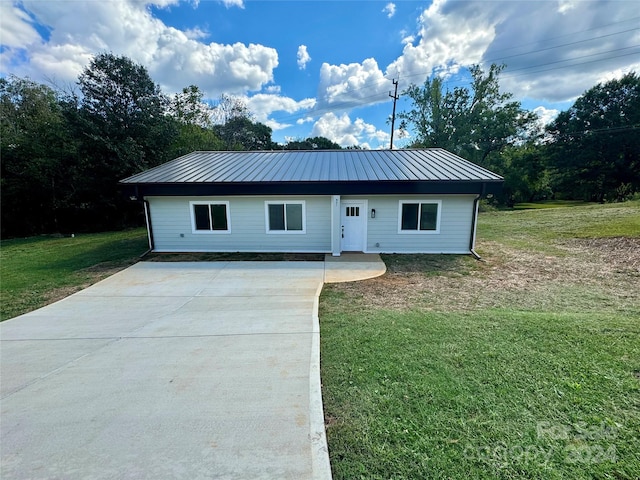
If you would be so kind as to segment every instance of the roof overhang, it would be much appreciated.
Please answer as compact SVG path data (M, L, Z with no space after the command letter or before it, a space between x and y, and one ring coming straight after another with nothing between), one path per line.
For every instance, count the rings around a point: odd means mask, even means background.
M337 181L325 182L265 182L231 183L127 183L121 184L128 195L140 198L151 196L209 196L290 195L389 195L434 194L438 195L447 194L473 194L482 195L499 193L502 187L503 180L481 181L467 181L453 180L451 181L375 181L341 182Z

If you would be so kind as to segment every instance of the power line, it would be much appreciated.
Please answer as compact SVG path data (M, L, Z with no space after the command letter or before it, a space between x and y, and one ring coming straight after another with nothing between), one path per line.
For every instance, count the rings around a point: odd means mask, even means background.
M599 59L583 62L576 63L568 65L558 66L552 68L540 70L533 72L528 72L516 74L510 74L508 73L503 76L503 78L511 78L525 75L529 75L533 73L539 73L572 67L605 61L612 59L617 58L633 55L640 54L640 51L618 55L612 56L603 59ZM632 46L628 48L633 48ZM556 63L555 61L551 63ZM572 60L570 59L565 61ZM538 66L544 66L540 65Z
M509 71L502 75L502 78L511 78L535 73L539 73L589 64L596 63L626 56L634 55L640 52L635 52L612 56L602 59L598 59L566 65L555 66L551 68L521 73L512 74L511 72L516 71L526 70L543 66L566 62L582 58L610 53L640 46L635 44L635 46L612 50L584 56L576 57L554 62L527 67ZM338 111L349 108L356 108L368 106L370 104L362 103L354 105L353 102L340 102L315 110L309 110L302 114L292 114L279 117L273 120L281 122L290 119L296 119L311 115L321 115ZM360 98L360 101L375 98L380 98L381 93L376 94ZM359 90L366 87L362 87L359 89L354 89L353 91Z
M607 61L613 59L638 54L639 52L632 52L589 61L574 63L567 65L557 65L551 68L513 74L510 72L539 68L543 66L566 62L598 55L602 55L640 46L635 44L635 46L612 50L584 56L570 58L554 62L550 62L508 71L501 76L501 78L510 78L568 68L583 65ZM380 99L382 93L374 93L376 94L360 98L360 103L355 104L351 101L337 102L315 110L307 110L306 113L296 114L292 114L278 117L275 121L285 121L311 115L321 115L327 113L337 112L349 108L362 108L372 105L363 101L375 98ZM370 88L370 86L352 90L355 91L365 88ZM405 76L415 76L420 74L413 74ZM458 83L463 84L469 82L465 81Z
M635 28L622 31L591 38L557 45L540 49L507 56L496 58L498 59L486 60L484 61L488 63L492 63L498 60L503 60L516 57L534 54L555 49L579 44L601 39L634 31L640 30L640 28Z
M553 46L507 56L484 60L484 63L493 63L514 57L530 55L559 48L585 43L604 38L640 30L637 26L636 28L629 29L599 36ZM565 37L614 25L640 19L640 16L633 19L627 20L604 25L588 29L543 40L544 41L531 42L528 44L534 44L546 41ZM425 71L411 73L406 73L402 76L406 78L410 77L423 76L432 73ZM381 83L381 81L377 81L373 84L365 85L357 88L351 89L352 92L368 88L372 88ZM496 52L513 50L520 47L511 47L506 49L498 50ZM523 44L520 46L526 46L527 44Z
M584 55L567 59L560 60L524 67L517 68L509 70L509 74L516 71L526 70L536 68L543 66L551 65L570 61L575 60L597 56L622 51L640 47L640 45L631 45L633 46L624 47L605 51L592 54ZM601 60L607 60L611 58L618 58L618 56L611 56ZM635 53L640 53L640 52L632 52Z
M549 37L542 40L538 40L517 45L497 50L494 53L504 52L527 46L532 45L548 42L554 40L577 35L591 31L603 29L610 26L617 25L630 22L635 22L640 20L640 17L635 17L628 19L624 20L596 26L586 29L564 34L553 37Z
M517 68L518 69L510 69L502 76L504 77L509 76L509 72L538 68L538 67L552 64L566 62L583 58L611 53L640 46L640 45L633 45L631 46L623 47L616 49L602 51L591 54L575 57L568 58L561 60L535 65ZM530 55L555 48L591 41L592 39L585 40L562 45L555 47L550 47L546 49L536 50L512 56L512 57L519 56ZM420 76L425 76L428 72L421 71L423 72L412 73L403 75L406 78ZM489 60L486 60L482 63L495 63L506 58L512 58L510 57L500 57ZM620 56L608 57L611 58L617 58ZM608 59L602 59L603 62ZM635 30L640 30L640 29L632 29Z
M566 68L605 61L612 59L636 54L638 52L612 56L606 58L560 66L531 72L513 74L511 72L535 69L548 65L554 65L575 60L622 51L638 47L639 45L598 52L593 54L586 55L509 70L502 75L503 79ZM335 112L345 109L370 106L365 101L369 99L377 98L381 99L382 92L376 92L375 94L359 98L356 104L352 101L338 102L316 110L308 110L304 113L281 116L274 121L286 121L290 119L297 119L307 116ZM524 56L564 47L571 46L638 30L638 27L599 36L530 51L484 61L492 63L509 58ZM544 41L562 38L619 24L639 19L640 17L594 27L584 30L546 39ZM383 84L383 80L379 80L350 90L352 92L376 88ZM404 74L402 78L408 78L427 75L432 72L424 71ZM507 51L519 47L511 47L499 51ZM542 41L528 43L530 44L541 43Z
M629 132L633 131L640 130L640 125L632 125L628 126L610 127L568 132L558 133L557 135L561 136L584 135L592 134L613 133L620 133Z

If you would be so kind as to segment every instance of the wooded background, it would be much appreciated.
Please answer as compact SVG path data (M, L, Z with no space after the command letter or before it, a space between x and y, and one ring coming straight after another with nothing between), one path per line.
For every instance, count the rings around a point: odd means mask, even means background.
M243 100L225 94L213 105L205 103L199 87L192 85L173 97L164 94L142 65L122 56L106 53L95 56L72 87L66 90L12 76L0 79L1 238L40 234L111 230L141 224L141 206L124 197L117 186L119 180L194 150L337 149L341 146L323 137L300 139L283 145L273 142L271 127L255 121ZM441 147L506 177L502 194L490 201L498 205L511 206L518 202L551 199L568 199L603 202L622 201L640 193L640 79L635 72L590 88L548 126L541 127L536 115L499 88L500 65L491 65L487 72L479 66L471 66L472 85L447 90L438 76L420 85L412 85L402 93L411 99L411 109L399 113L400 128L412 134L411 148Z

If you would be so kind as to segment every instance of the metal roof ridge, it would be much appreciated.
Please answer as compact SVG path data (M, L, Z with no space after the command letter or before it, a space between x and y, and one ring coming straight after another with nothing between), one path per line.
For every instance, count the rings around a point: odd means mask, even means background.
M163 183L188 184L206 183L331 182L373 182L396 181L405 182L450 181L454 180L478 182L503 181L502 177L487 169L440 147L422 149L408 149L354 150L350 149L310 150L195 151L120 180L124 184Z

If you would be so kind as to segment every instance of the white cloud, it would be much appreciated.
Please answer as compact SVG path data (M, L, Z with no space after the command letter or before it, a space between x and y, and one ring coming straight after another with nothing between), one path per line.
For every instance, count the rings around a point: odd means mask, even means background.
M366 104L371 104L388 100L388 92L391 87L391 80L387 79L379 68L375 59L370 58L361 63L356 63L336 65L322 64L320 72L320 80L318 90L318 96L319 102L330 105L338 105L346 108Z
M209 36L209 32L203 30L198 27L193 27L195 28L185 30L184 32L188 39L195 40L205 38Z
M539 123L543 126L547 125L557 117L560 111L556 109L549 109L543 106L539 106L535 108L534 107L533 112L538 115L538 119Z
M633 72L640 73L640 61L632 64L624 66L623 68L618 68L612 69L608 71L602 72L593 86L599 83L605 83L615 79L618 79L629 73Z
M0 26L2 31L1 42L3 46L12 47L25 48L30 45L39 41L41 37L32 25L32 21L27 13L8 2L2 1L0 4Z
M301 70L306 68L306 64L312 59L308 53L307 48L305 45L301 45L298 47L297 56L297 62L298 66Z
M415 42L415 38L413 35L409 35L407 36L403 35L402 38L401 42L403 45L412 44Z
M559 13L564 14L576 8L576 1L574 0L559 0L558 3L558 9L557 9Z
M276 94L280 93L281 91L281 87L278 85L270 85L266 87L265 86L264 91L265 93Z
M242 0L221 0L224 5L228 8L233 7L238 7L244 9L244 1Z
M408 82L419 84L435 71L454 73L462 66L480 63L487 67L490 63L507 64L499 82L504 90L512 92L517 99L530 98L554 102L562 102L574 99L601 79L605 72L632 70L639 62L630 62L631 56L622 57L610 52L633 53L631 47L640 44L640 31L615 34L633 28L637 12L633 2L588 2L572 0L560 0L553 2L499 2L435 0L419 17L419 28L414 37L405 34L403 53L386 68L387 75L400 74L402 89Z
M366 148L370 148L368 142L373 141L382 147L385 142L388 142L389 134L377 129L374 125L366 123L363 119L359 118L352 122L348 115L344 113L338 116L333 113L328 113L321 116L314 125L312 131L312 136L323 136L344 147L358 145L362 146Z
M282 129L291 126L291 124L281 123L269 117L273 112L284 112L292 114L304 110L309 110L315 106L316 100L312 98L307 98L299 101L279 95L261 93L252 96L246 99L249 110L254 114L256 121L263 123L269 126L274 130Z
M331 65L325 62L321 67L317 101L322 105L347 108L387 101L392 78L400 78L400 91L410 83L420 84L434 73L448 77L473 64L482 64L486 69L492 63L508 65L499 80L503 90L513 93L516 99L534 99L551 102L564 102L573 100L587 89L604 79L620 77L623 73L640 69L640 62L630 62L633 56L620 57L610 52L633 54L640 41L639 29L620 36L614 33L632 29L637 15L632 2L615 2L615 9L608 3L559 0L552 2L467 1L435 0L420 14L417 32L400 31L403 53L382 71L373 57L358 63ZM564 43L564 48L553 48ZM584 55L584 60L575 60Z
M28 0L21 3L23 11L13 12L11 32L21 32L21 36L15 33L9 38L15 45L3 55L2 70L22 76L28 75L37 80L45 76L64 82L73 82L95 54L106 51L126 56L148 68L153 79L159 83L167 93L175 92L190 84L197 84L206 95L212 98L223 92L238 93L260 90L262 86L273 80L273 72L278 64L278 56L275 49L259 45L204 43L197 40L205 33L199 30L182 31L168 26L153 16L147 6L150 2L131 0L116 2L44 2ZM50 29L49 38L34 38L29 15ZM153 5L166 6L178 0L153 1ZM3 45L5 40L3 19Z
M403 39L404 46L402 55L388 66L386 70L389 75L399 75L405 87L407 83L422 83L436 68L451 67L455 68L459 65L468 65L480 62L484 53L495 37L495 25L499 20L499 16L494 22L491 15L492 7L484 8L490 4L475 2L448 2L444 0L435 0L422 14L419 19L420 28L416 36L408 36Z
M391 18L395 15L396 11L396 6L395 4L390 2L383 8L382 12L387 14L387 18Z

